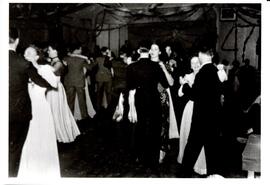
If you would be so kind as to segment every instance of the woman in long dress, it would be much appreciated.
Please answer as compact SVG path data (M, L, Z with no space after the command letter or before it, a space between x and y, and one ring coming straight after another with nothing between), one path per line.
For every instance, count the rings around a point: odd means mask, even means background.
M66 143L73 142L78 135L80 135L80 131L79 130L76 122L72 114L67 102L67 99L64 87L60 80L62 74L62 70L64 66L63 64L58 57L58 53L57 51L53 46L49 46L48 49L48 54L50 58L51 66L53 67L54 75L55 73L54 78L57 82L57 90L53 90L48 92L47 97L47 99L50 104L52 110L55 126L56 136L58 141L61 142Z
M60 177L60 169L58 153L55 130L53 117L50 106L46 99L46 88L41 87L36 84L32 82L28 84L28 89L31 100L32 108L32 118L26 140L23 149L19 168L18 177L23 178L41 178ZM49 65L38 65L37 62L38 57L36 49L32 47L28 47L25 51L25 58L34 65L37 69L39 74L50 83L52 87L57 87L57 81L53 77L53 68Z
M193 107L194 102L191 100L189 100L186 105L183 112L181 124L180 129L179 148L179 152L177 160L181 165L183 157L183 156L185 148L188 138L192 121ZM179 90L178 94L180 97L186 94L190 93L190 89L191 89L194 82L195 77L200 68L200 64L199 59L198 57L192 57L191 60L191 67L193 71L192 73L188 74L185 75L184 78L180 77L180 82L181 86ZM194 166L194 171L202 175L207 173L206 172L206 163L205 156L204 147L203 147L197 160Z
M158 83L158 90L160 94L161 105L162 111L162 119L161 138L160 155L159 162L162 163L165 156L169 149L169 139L171 139L171 135L170 133L172 124L171 126L172 121L170 118L171 114L175 111L173 110L171 96L169 88L165 88L160 84L162 83ZM150 52L151 61L157 63L161 68L164 74L169 85L170 86L174 85L174 80L164 64L160 59L159 57L161 53L159 46L156 44L152 44L151 47L149 54ZM177 125L175 120L175 126ZM177 130L176 128L176 132L178 132Z

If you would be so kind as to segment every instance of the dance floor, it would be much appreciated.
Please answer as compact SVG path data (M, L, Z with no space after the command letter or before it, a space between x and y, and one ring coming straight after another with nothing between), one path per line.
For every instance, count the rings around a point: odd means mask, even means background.
M60 160L61 172L62 177L124 177L145 178L149 177L170 178L178 178L179 176L178 172L181 167L177 162L178 148L178 144L177 140L171 140L170 150L163 162L158 169L154 171L146 168L135 160L133 156L132 145L132 134L135 126L127 122L118 123L112 122L110 118L104 113L90 120L82 122L78 122L82 134L77 138L75 142L66 144L58 143L59 156ZM241 159L242 152L245 145L241 144L236 141L230 141L227 139L220 143L224 151L220 159L223 169L222 176L226 178L246 178L246 172L241 169L242 160ZM194 175L194 178L203 178L203 176Z

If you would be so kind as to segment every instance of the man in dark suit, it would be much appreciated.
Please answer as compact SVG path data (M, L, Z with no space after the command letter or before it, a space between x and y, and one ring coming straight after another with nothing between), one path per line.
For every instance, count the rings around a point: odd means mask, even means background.
M205 45L199 47L199 57L201 64L201 68L196 77L193 86L193 93L192 97L194 102L193 114L190 132L187 144L184 153L183 161L182 165L183 169L184 177L192 177L194 164L195 164L197 160L203 146L204 146L205 152L207 171L207 175L218 174L219 172L219 165L220 163L216 160L221 156L217 154L219 150L218 151L219 126L218 119L221 106L220 100L221 96L221 83L218 78L217 69L212 62L212 58L213 54L211 47Z
M87 110L86 100L85 89L85 75L83 69L84 67L89 70L91 69L89 64L87 62L88 58L82 55L81 56L82 50L82 49L80 45L74 45L72 49L72 53L68 56L63 59L66 63L68 68L68 72L66 74L64 78L64 83L66 90L68 104L73 114L74 113L75 99L77 93L80 110L82 120L86 120L85 121L89 118Z
M49 83L45 80L38 74L36 69L31 62L28 62L21 57L16 54L16 49L19 43L18 32L15 28L10 28L9 33L9 177L16 177L17 175L21 153L24 142L26 138L29 126L30 121L32 117L31 108L31 101L28 92L28 83L30 79L37 84L43 87L47 87L49 91L52 88Z
M113 58L111 55L111 51L106 47L102 47L101 50L101 56L96 58L95 62L92 65L92 67L97 66L97 70L95 78L96 78L97 90L96 99L97 97L96 105L98 114L100 112L102 107L103 107L103 102L104 92L106 96L106 101L108 109L109 110L111 111L112 107L111 106L112 84L113 75L112 70L113 72L112 63Z

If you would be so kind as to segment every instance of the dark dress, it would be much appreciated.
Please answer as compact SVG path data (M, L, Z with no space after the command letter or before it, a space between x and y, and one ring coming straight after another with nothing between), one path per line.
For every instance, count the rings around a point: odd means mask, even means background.
M135 134L135 150L136 150L138 159L146 165L152 167L158 164L159 158L160 147L161 119L161 115L162 111L161 106L160 95L157 87L159 82L161 83L164 88L168 88L168 83L164 73L158 64L149 60L144 58L139 60L139 61L128 66L127 71L127 87L129 90L136 89L135 100L135 105L137 113L138 122L136 123Z
M170 107L169 96L165 88L163 88L159 83L158 85L158 89L160 94L160 98L162 110L162 115L161 119L162 123L161 136L161 146L160 150L161 150L166 153L169 149L169 126L170 122L169 115Z
M162 110L162 117L161 122L162 120L161 138L161 146L160 150L166 153L168 152L170 147L169 144L170 144L169 140L169 136L170 118L170 100L169 95L166 89L159 83L158 85L158 89L160 94L160 98ZM172 72L170 68L168 63L166 63L165 66L168 72L171 74ZM160 161L161 163L163 160L161 156ZM171 87L168 89L171 90ZM171 95L172 97L172 92Z

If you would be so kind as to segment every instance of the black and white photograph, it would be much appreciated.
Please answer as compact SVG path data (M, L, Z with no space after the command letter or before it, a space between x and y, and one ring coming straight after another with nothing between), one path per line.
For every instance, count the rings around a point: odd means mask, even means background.
M269 58L260 49L267 45L266 16L270 2L264 1L187 2L183 1L164 2L150 1L110 1L106 2L90 1L48 1L10 1L1 3L6 12L1 23L1 55L5 56L1 62L1 83L5 89L1 93L1 115L3 119L1 127L1 161L3 165L1 172L4 184L40 184L71 179L84 179L88 182L109 179L116 183L123 179L172 180L176 183L186 180L217 180L221 182L232 179L262 183L267 176L262 160L261 147L265 152L268 147L264 137L268 134L264 126L267 122L264 114L268 100L263 101L264 112L261 107L261 96L265 97L262 74L269 73L265 64ZM261 131L263 131L264 142L261 142Z

